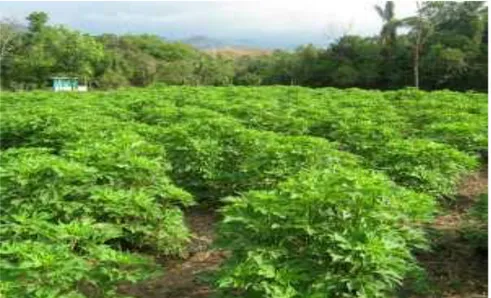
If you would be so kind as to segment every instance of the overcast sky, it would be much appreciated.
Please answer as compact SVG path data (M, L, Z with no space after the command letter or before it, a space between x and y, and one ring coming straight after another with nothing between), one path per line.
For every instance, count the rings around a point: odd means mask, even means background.
M224 1L214 2L181 2L177 1L159 2L24 2L20 1L0 2L0 17L12 17L22 22L31 11L44 11L50 14L50 24L63 24L82 31L95 34L104 33L150 33L173 39L180 39L198 35L227 40L246 40L256 44L263 43L267 46L289 47L306 43L324 44L331 38L335 38L344 33L370 35L378 33L382 23L372 6L376 4L384 5L383 1L346 1L340 0L332 1L324 0L310 1L301 0L293 2L266 1L258 2L228 2ZM396 16L403 17L414 14L416 6L414 1L396 2Z

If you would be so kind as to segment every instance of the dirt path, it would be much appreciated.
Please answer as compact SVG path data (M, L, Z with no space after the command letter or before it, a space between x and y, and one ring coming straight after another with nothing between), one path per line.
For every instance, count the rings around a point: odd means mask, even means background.
M187 223L191 230L193 235L192 240L188 247L189 255L186 259L167 260L162 262L162 266L166 269L163 277L145 282L137 285L125 287L121 290L126 294L141 298L202 298L209 297L212 291L204 282L200 281L199 276L204 273L216 270L225 258L226 254L220 251L212 251L210 247L215 237L214 226L218 219L218 215L211 209L196 208L190 211L186 214Z
M479 172L472 174L465 178L459 187L457 198L453 204L447 207L448 211L447 213L438 217L434 223L433 227L437 229L456 229L460 227L467 211L473 204L478 196L483 193L487 193L488 185L488 177L487 164Z
M418 255L418 259L427 272L432 294L412 297L473 298L480 298L487 297L488 281L487 277L488 269L488 259L487 255L475 250L463 237L461 227L467 223L467 210L472 206L478 196L483 193L487 193L488 185L488 177L487 164L481 171L466 178L459 188L459 192L455 202L448 206L443 214L436 219L430 230L430 235L433 252Z

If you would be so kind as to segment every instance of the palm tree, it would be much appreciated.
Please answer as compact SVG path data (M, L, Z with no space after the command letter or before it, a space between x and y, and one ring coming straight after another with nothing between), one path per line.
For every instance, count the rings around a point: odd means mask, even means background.
M380 35L381 51L380 53L383 60L380 70L383 83L387 87L392 86L397 79L392 75L396 66L396 62L394 59L396 48L397 29L401 24L401 22L395 18L394 8L395 6L393 1L387 1L384 8L377 5L374 7L381 18L383 22L383 24Z
M380 5L375 5L375 9L383 21L383 24L380 36L382 44L387 47L391 47L395 46L396 40L397 29L401 24L400 20L395 19L395 15L394 10L395 6L393 1L386 1L384 9Z

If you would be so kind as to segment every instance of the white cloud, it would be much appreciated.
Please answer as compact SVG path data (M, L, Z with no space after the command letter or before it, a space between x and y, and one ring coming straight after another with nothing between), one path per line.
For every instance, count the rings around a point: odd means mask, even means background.
M124 10L124 5L120 7L118 12L103 12L88 13L83 17L87 20L108 23L126 22L137 25L168 24L177 24L181 26L208 29L215 31L223 30L240 32L249 31L260 31L272 33L281 32L324 32L328 34L336 34L348 32L356 34L371 34L376 33L381 25L381 22L373 7L376 3L371 2L329 1L300 1L282 2L270 1L254 2L250 1L244 2L237 2L214 2L207 6L202 6L203 2L193 7L189 2L180 4L187 4L185 8L180 11L170 13L166 12L164 4L171 4L175 7L180 3L172 2L156 3L153 10L133 12L128 10ZM401 2L396 4L400 15L406 16L414 11L415 6L414 2Z
M376 3L383 6L385 2L359 1L299 0L295 1L260 1L178 2L174 1L166 2L9 2L0 2L0 11L6 15L13 15L21 20L32 10L43 10L49 13L53 22L59 22L85 31L122 33L129 32L139 33L144 32L162 35L202 34L218 37L233 37L238 38L256 36L290 35L292 40L300 40L307 37L319 38L336 37L344 33L368 35L378 34L382 23L373 7ZM397 1L396 6L396 15L402 18L415 12L415 1Z

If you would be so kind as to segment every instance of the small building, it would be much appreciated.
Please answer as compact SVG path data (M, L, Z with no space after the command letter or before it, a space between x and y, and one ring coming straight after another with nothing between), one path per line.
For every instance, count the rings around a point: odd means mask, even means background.
M52 84L53 89L55 92L62 91L79 91L84 92L88 90L87 86L85 85L79 85L78 82L78 78L74 77L52 77L53 85Z

